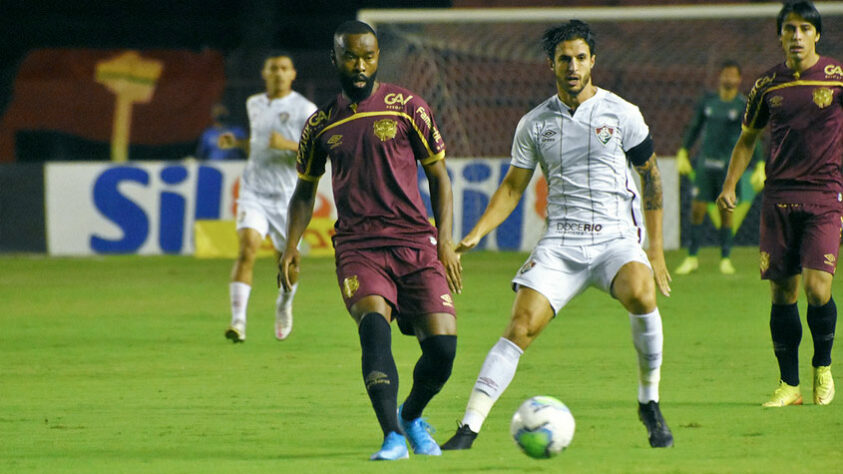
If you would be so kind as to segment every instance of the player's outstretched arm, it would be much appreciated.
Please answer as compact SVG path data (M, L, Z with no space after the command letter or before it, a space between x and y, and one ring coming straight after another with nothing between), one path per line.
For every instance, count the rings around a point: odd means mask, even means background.
M493 195L486 209L474 227L457 245L456 252L461 253L467 251L476 246L483 237L502 223L511 213L515 209L532 177L534 170L510 166L509 170L501 183Z
M278 150L297 151L299 146L299 142L287 138L282 134L276 131L273 131L270 136L269 147Z
M277 281L279 287L283 287L286 291L290 290L298 273L300 261L300 254L297 247L300 239L308 225L312 216L318 182L299 179L288 206L286 237L286 247L279 260L279 265Z
M642 189L643 208L649 243L647 254L652 266L657 287L663 295L670 296L670 285L671 277L666 266L663 249L663 195L661 177L657 164L656 154L653 154L644 164L634 167L641 177Z
M230 132L225 132L220 134L217 140L217 146L221 149L225 150L227 149L238 148L242 149L248 156L249 150L249 142L248 138L244 139L238 139L234 133Z
M459 294L462 289L462 269L460 261L455 251L452 239L453 207L453 200L451 183L443 160L438 160L423 167L428 180L432 206L435 222L438 232L437 246L438 256L444 267L448 284L451 292Z
M720 209L730 211L734 209L736 205L736 186L741 176L747 167L753 155L754 150L761 131L754 129L744 128L740 136L733 149L726 177L723 184L722 190L716 201L717 205Z

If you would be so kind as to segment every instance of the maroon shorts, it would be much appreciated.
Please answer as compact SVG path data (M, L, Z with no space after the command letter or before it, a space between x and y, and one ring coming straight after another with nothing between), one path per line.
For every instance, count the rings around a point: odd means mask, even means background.
M446 313L455 315L455 310L445 275L444 268L439 260L435 248L419 249L407 247L380 247L368 249L352 249L339 251L336 256L336 271L339 285L346 307L350 310L353 305L365 296L374 295L381 296L393 306L393 315L397 320L403 334L413 334L413 318L419 315L435 313Z
M781 280L801 273L803 268L807 268L835 273L841 238L841 221L843 213L840 202L831 200L827 203L790 203L764 199L761 210L760 245L760 261L761 279Z

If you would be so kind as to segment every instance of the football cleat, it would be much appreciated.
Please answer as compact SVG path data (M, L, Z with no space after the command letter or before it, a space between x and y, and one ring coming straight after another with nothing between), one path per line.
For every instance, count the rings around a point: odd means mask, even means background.
M402 430L409 440L410 445L413 449L414 454L421 455L439 456L442 454L439 446L432 437L430 433L434 430L424 419L420 417L410 421L405 420L402 415L403 405L399 407L398 416L399 423Z
M405 437L396 432L392 431L384 439L381 449L372 455L369 459L374 461L385 460L390 461L394 460L407 459L409 456Z
M674 272L674 274L679 275L686 275L691 273L697 270L699 266L698 257L694 256L688 256L680 265Z
M472 431L467 424L462 424L458 422L458 430L449 440L440 446L442 450L463 450L470 449L474 441L477 437L478 433Z
M720 273L726 275L731 275L737 273L730 259L728 258L723 258L720 262L719 267Z
M276 311L275 330L275 337L279 340L285 340L291 333L293 325L293 320L292 307L288 305L285 309Z
M235 343L245 342L246 337L246 328L245 321L240 320L236 320L229 326L225 333L225 337Z
M639 402L638 412L639 418L645 426L647 430L649 443L654 448L672 447L674 443L673 436L660 411L659 403L652 400L645 404Z
M803 401L800 391L799 386L793 386L789 385L783 381L780 381L779 387L774 392L770 400L762 404L763 407L782 407L792 405L802 405Z
M813 367L813 400L816 405L826 405L830 404L834 397L835 393L835 388L833 378L831 373L830 366Z

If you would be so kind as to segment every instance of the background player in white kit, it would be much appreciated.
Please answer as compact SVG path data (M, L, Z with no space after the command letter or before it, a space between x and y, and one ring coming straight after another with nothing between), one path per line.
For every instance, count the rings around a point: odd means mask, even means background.
M657 306L655 287L668 297L670 277L663 257L661 180L649 131L638 108L612 93L592 85L590 72L595 63L595 40L587 24L574 20L545 32L543 45L556 79L557 93L522 118L515 133L510 169L476 225L457 246L458 253L475 247L482 237L499 225L515 209L537 166L541 166L548 182L547 232L512 281L516 294L509 324L502 337L488 353L471 394L459 430L441 449L469 449L494 403L512 380L522 353L571 298L592 285L614 296L628 312L639 366L638 411L652 447L669 447L674 439L660 412L658 390L663 343L662 324ZM642 234L639 197L630 169L630 162L642 178L644 218L650 245L646 254L641 246Z
M250 140L239 141L231 134L220 135L220 148L242 147L247 150L249 158L241 179L237 204L236 226L239 239L239 252L233 267L229 286L232 318L224 336L234 342L243 342L246 337L246 316L256 253L268 233L275 249L276 266L281 253L286 246L286 220L287 204L296 184L297 176L295 165L299 138L307 119L318 107L291 88L297 72L290 54L278 52L266 58L262 71L267 92L250 96L246 102L250 125ZM292 303L297 284L289 290L280 289L276 301L275 337L281 341L289 336L293 324Z

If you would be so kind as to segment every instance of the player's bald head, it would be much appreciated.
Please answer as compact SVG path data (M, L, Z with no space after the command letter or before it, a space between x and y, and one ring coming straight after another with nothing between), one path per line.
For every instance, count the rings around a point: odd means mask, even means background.
M351 35L363 35L370 34L375 37L375 41L377 41L377 35L373 28L366 23L356 20L349 20L339 25L333 35L334 47L340 46L344 46L344 37Z

